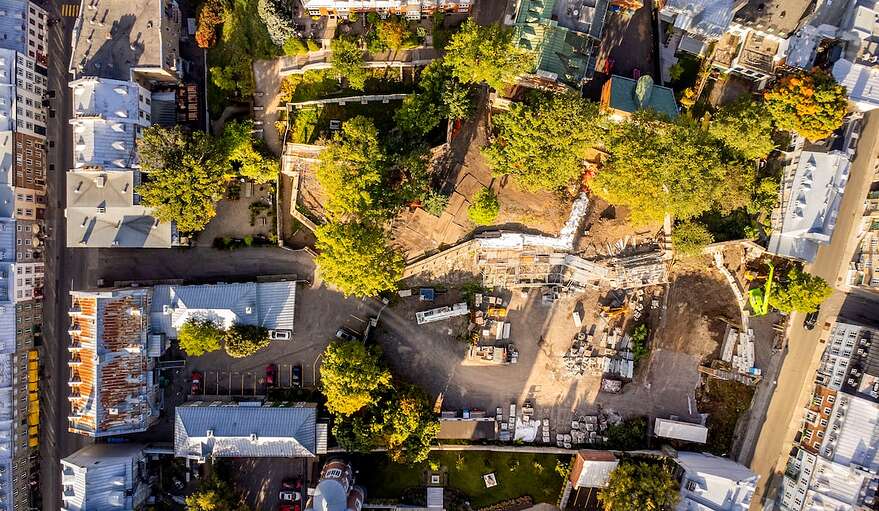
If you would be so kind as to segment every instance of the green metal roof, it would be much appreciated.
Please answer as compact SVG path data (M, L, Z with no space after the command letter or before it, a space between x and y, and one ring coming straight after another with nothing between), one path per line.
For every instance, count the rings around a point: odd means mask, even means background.
M616 75L611 77L609 106L614 109L632 113L641 109L650 109L673 118L678 116L677 104L672 89L654 84L651 91L645 96L646 100L644 106L640 105L636 93L637 80Z

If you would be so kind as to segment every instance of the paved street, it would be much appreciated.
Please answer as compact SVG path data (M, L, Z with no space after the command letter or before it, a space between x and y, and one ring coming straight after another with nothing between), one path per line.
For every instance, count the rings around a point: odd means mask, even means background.
M80 259L72 256L66 248L64 214L65 198L65 172L71 163L71 132L68 121L72 109L67 85L70 54L70 39L74 18L66 17L49 29L49 89L57 92L51 106L56 110L56 117L48 123L48 205L46 222L49 234L44 255L46 275L43 327L42 366L42 383L40 387L41 408L40 477L43 509L57 509L61 506L60 491L60 458L68 455L87 443L85 438L67 433L67 417L69 410L67 395L67 383L68 375L66 341L67 317L66 308L71 279L80 280L83 270ZM51 17L60 18L60 1L54 0L48 7Z
M811 331L803 329L803 314L793 314L786 356L777 381L776 390L765 416L764 425L756 444L751 467L760 477L757 495L752 508L757 510L777 493L786 459L783 455L787 453L799 423L802 406L808 399L817 365L824 345L819 342L825 322L832 321L838 315L853 318L866 317L866 308L872 305L869 298L861 294L845 295L838 291L822 307L817 328ZM841 206L831 243L820 248L813 264L807 266L807 270L822 277L833 285L840 285L855 247L855 236L863 213L865 197L874 173L875 156L879 147L879 115L873 113L866 116L863 130Z

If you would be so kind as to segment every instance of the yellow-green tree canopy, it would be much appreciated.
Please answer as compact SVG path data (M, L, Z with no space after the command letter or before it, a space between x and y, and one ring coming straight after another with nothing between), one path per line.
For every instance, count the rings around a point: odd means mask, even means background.
M496 194L490 188L484 187L476 192L471 199L471 203L467 211L468 219L476 225L490 225L494 223L497 218L500 208L500 204Z
M327 198L324 205L331 219L336 220L367 217L384 216L383 199L390 193L383 185L387 167L387 158L379 139L378 131L371 120L362 116L358 116L345 122L340 132L334 135L321 153L316 173L321 187Z
M713 117L709 125L709 133L733 150L741 154L744 159L765 159L775 147L772 137L772 116L768 115L763 104L748 100L736 102L720 109Z
M378 391L391 385L391 374L381 361L381 356L376 348L370 348L357 341L337 341L332 342L324 351L320 370L322 390L327 399L326 407L331 413L341 415L352 415L375 401Z
M623 461L614 470L611 474L608 486L600 491L598 497L605 511L664 511L673 509L679 499L680 486L673 477L669 469L658 463Z
M533 67L533 57L514 45L511 31L499 25L478 25L469 17L453 36L446 47L445 62L452 67L453 75L463 83L486 84L495 89L502 91L508 85L512 84L519 75L530 71Z
M584 171L584 160L589 149L602 140L605 123L597 105L574 94L540 95L531 103L514 103L509 111L499 113L493 117L495 137L491 144L483 151L495 176L511 175L526 190L560 190L577 181Z
M821 303L832 295L833 290L823 278L805 272L798 266L794 266L787 272L786 277L775 283L769 298L770 305L783 313L799 312L808 313L817 311Z
M836 83L833 77L821 70L817 69L809 73L802 72L782 78L768 91L764 94L767 109L774 119L777 127L782 130L793 131L813 142L825 138L842 125L847 106L847 95L845 87Z
M227 330L224 340L225 350L228 355L235 358L241 358L249 356L268 346L270 342L267 328L255 325L235 324Z
M685 256L692 256L700 254L703 248L714 241L713 236L705 225L691 221L685 221L674 226L672 233L672 239L675 252L677 252Z
M404 261L403 254L388 246L383 226L374 223L362 221L351 221L344 223L330 222L318 228L316 232L316 247L319 252L316 261L322 278L333 285L346 295L353 295L363 297L374 296L383 291L395 289L398 281L402 276Z
M215 351L220 349L225 334L223 330L214 322L206 318L189 318L177 331L177 337L180 348L189 356L199 356L205 353Z
M631 220L638 225L661 221L667 211L676 219L688 220L716 206L726 212L748 205L754 184L754 165L736 158L730 158L722 146L703 129L684 120L673 123L662 122L647 114L637 116L610 129L606 145L610 156L604 166L592 180L590 186L594 193L612 204L628 206L631 210Z
M227 161L231 168L230 172L255 181L261 183L278 180L279 172L279 164L276 158L268 153L261 139L255 139L252 133L253 129L253 121L248 120L244 121L231 121L224 126L223 139L227 156Z
M364 52L355 41L343 38L336 38L331 41L331 53L330 60L331 68L337 78L343 78L347 80L348 84L352 89L363 90L368 75L363 66L364 62Z
M208 134L198 131L187 133L178 127L169 129L158 126L153 126L144 130L142 138L138 142L138 151L141 167L144 173L144 182L137 190L144 205L154 208L154 213L159 220L176 222L178 229L183 232L200 231L216 215L215 202L220 199L230 176L223 144L219 144Z

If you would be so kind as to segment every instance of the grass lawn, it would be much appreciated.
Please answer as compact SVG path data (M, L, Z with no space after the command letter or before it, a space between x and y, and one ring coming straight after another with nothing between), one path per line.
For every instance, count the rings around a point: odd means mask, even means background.
M727 455L732 445L735 428L740 416L749 408L754 392L753 388L737 382L714 379L708 379L706 384L700 390L697 397L699 410L709 414L707 425L709 429L707 444L707 450L713 454L722 455Z
M467 495L473 509L522 496L530 496L535 502L556 503L562 488L563 477L555 469L559 462L566 468L571 460L570 456L479 451L434 451L428 460L438 463L441 469L447 470L449 487L454 488ZM414 466L406 466L393 463L383 454L355 456L352 461L357 474L358 483L366 487L371 498L382 499L398 499L405 489L424 485L429 464L425 463ZM495 472L498 485L489 489L485 488L482 475Z
M230 0L224 18L224 22L219 29L217 46L208 50L208 67L218 66L223 67L231 65L245 65L249 67L254 59L271 59L283 54L283 50L272 42L265 26L261 19L257 14L257 6L258 0ZM208 88L209 101L212 109L218 113L233 100L223 91L209 83Z

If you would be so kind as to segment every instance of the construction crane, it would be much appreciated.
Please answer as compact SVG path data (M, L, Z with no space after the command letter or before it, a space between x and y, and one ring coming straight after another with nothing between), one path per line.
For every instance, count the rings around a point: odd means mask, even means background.
M774 265L769 261L769 273L764 286L751 289L748 294L749 296L749 302L755 316L762 316L768 313L769 307L769 299L771 295L774 272Z

